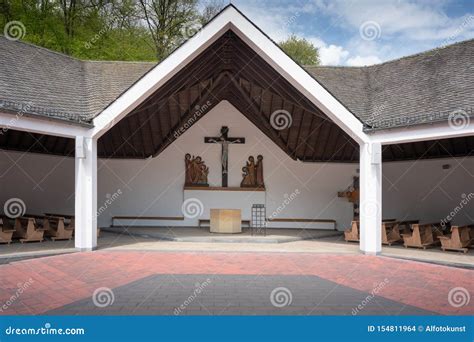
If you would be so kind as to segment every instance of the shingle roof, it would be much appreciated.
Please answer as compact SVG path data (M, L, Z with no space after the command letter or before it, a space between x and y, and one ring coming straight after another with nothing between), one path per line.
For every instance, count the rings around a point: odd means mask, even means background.
M446 120L453 111L463 110L469 115L473 115L474 75L474 39L377 65L366 67L304 67L308 72L329 91L371 130ZM26 43L13 42L0 35L0 108L11 111L23 111L28 113L80 122L89 122L157 63L149 62L123 62L83 61Z
M447 120L451 113L462 111L468 116L474 115L474 40L469 40L445 47L436 49L377 65L366 67L307 67L306 69L341 102L366 125L366 130L371 130L433 122Z
M11 111L21 111L25 113L63 119L78 122L89 122L116 98L156 64L149 62L131 62L83 61L43 48L26 43L11 41L0 35L0 108Z
M118 62L96 61L85 61L83 65L86 84L86 93L88 104L87 119L92 119L106 107L153 67L157 63L147 62Z
M335 97L342 103L357 117L362 120L362 119L369 109L368 95L368 75L365 68L351 67L346 67L306 66L305 69L322 85Z
M41 48L28 44L10 41L0 35L0 108L14 111L21 110L32 114L45 115L64 118L72 120L76 120L84 113L86 106L84 102L84 80L81 61Z

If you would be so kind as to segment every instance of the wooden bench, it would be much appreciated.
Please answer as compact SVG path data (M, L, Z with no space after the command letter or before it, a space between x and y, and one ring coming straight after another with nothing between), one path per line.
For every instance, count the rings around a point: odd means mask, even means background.
M474 223L473 225L469 225L470 230L470 234L469 232L471 241L470 247L474 247Z
M394 243L399 242L404 240L400 234L399 226L399 222L390 220L386 222L382 222L382 244L388 245L390 246Z
M412 233L405 233L401 234L403 238L405 248L414 247L426 249L428 247L435 245L439 243L437 236L438 234L433 232L433 228L435 230L439 223L429 224L412 224Z
M51 238L52 241L59 240L72 240L75 225L74 222L74 216L59 216L58 214L54 215L50 214L45 214L43 226L45 229L45 236Z
M36 215L26 215L15 220L15 230L13 234L13 238L18 238L21 243L28 242L42 242L44 239L44 232L45 230L42 223L42 216Z
M468 248L472 242L472 239L470 235L471 229L469 226L461 226L463 227L455 226L451 226L451 234L447 235L437 236L441 243L441 247L443 251L450 250L461 251L465 253L468 253Z
M359 242L360 240L359 231L360 233L359 225L359 221L352 221L351 224L351 228L344 231L345 241L350 242Z
M75 236L75 216L73 215L64 214L52 213L45 213L46 218L47 217L64 218L65 228L66 231L70 231L72 236ZM67 237L68 232L63 232L61 236L65 238L60 238L56 237L52 240L57 240L66 239ZM101 233L101 230L98 226L97 231L97 238L99 238Z
M419 220L406 220L404 221L399 221L399 229L401 233L410 234L411 234L411 226L414 224L418 224L419 222Z
M382 244L391 245L396 242L402 241L403 239L400 233L400 227L402 226L409 225L410 222L419 222L417 221L407 221L399 222L394 219L382 219ZM351 228L345 230L344 232L345 240L348 242L360 242L360 232L359 221L351 221Z
M14 226L14 222L12 225L11 219L5 216L0 216L0 243L5 243L10 244L12 241L13 234L15 230Z

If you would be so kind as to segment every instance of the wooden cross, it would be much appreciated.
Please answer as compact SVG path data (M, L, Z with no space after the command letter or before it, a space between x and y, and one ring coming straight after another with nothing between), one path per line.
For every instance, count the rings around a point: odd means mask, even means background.
M226 126L222 126L221 131L221 135L218 137L205 137L204 140L205 143L214 143L221 144L222 148L221 158L222 172L222 187L228 187L228 158L229 152L228 148L229 144L245 144L245 138L228 137L229 128Z

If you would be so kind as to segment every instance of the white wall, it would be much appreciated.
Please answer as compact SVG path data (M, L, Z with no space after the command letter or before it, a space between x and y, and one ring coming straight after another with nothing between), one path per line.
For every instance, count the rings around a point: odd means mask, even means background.
M246 144L229 146L229 186L239 186L242 178L241 171L249 155L263 154L264 158L264 177L267 190L266 195L267 213L270 214L284 203L285 197L299 189L300 195L286 207L279 217L338 219L341 223L350 221L352 213L351 205L342 199L337 198L337 191L345 188L350 183L357 165L309 164L292 160L256 127L231 105L227 101L223 101L207 114L157 157L146 161L115 160L100 162L99 192L101 194L115 192L118 186L122 189L123 194L110 210L109 215L182 216L181 207L183 199L184 173L184 154L188 153L201 156L209 168L209 186L221 186L221 168L220 164L221 148L219 144L204 144L204 136L218 136L222 125L227 125L230 130L229 135L235 137L246 137ZM100 224L107 224L108 220L102 219Z
M407 220L418 219L422 222L438 222L447 217L454 209L458 212L452 219L453 225L474 224L474 158L456 158L407 162L385 163L383 167L383 218L394 218ZM443 164L449 164L451 169L443 170Z
M211 186L221 186L220 165L220 146L216 144L203 144L204 136L217 136L222 125L230 126L230 136L246 137L246 144L230 146L229 165L229 186L239 186L241 179L241 169L249 155L263 154L264 158L264 176L267 190L266 194L267 214L271 215L280 206L286 206L277 217L337 219L338 229L343 229L352 219L352 205L345 200L337 197L337 192L343 190L352 183L358 164L304 163L292 160L230 104L224 100L156 158L145 160L99 160L98 205L100 226L110 225L112 216L182 216L181 207L183 199L184 171L184 153L199 154L210 168L209 181ZM441 219L460 203L462 193L474 192L473 183L474 158L463 160L446 160L394 163L385 163L383 167L384 179L384 218L417 218L428 221ZM46 211L74 213L74 160L69 158L2 151L0 161L0 204L13 197L21 198L25 202L30 213L42 213ZM284 205L285 199L298 189L299 193L288 205ZM442 170L441 165L447 163L453 165L451 170ZM474 210L470 202L471 218ZM449 174L445 181L439 182ZM106 204L107 199L112 205Z

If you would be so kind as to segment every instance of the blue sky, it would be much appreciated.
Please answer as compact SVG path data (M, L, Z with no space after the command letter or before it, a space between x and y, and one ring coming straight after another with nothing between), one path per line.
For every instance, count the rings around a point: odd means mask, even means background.
M322 65L346 65L351 66L375 64L464 40L474 38L474 0L465 0L461 1L449 0L338 0L232 0L232 2L274 40L280 41L292 34L304 37L320 49Z

